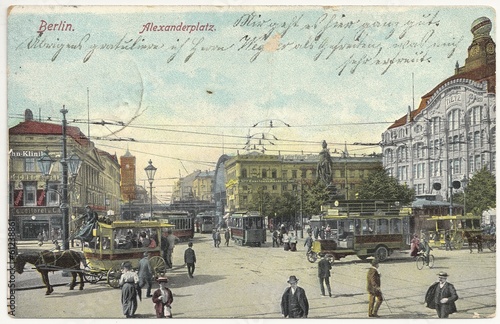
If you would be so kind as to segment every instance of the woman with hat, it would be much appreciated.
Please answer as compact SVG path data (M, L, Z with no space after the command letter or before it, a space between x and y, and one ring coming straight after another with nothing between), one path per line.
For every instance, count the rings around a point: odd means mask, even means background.
M171 305L173 301L173 296L171 290L165 285L169 282L167 277L159 277L157 280L160 286L153 294L152 300L155 304L154 308L155 308L157 318L172 318Z
M298 278L292 274L287 282L291 285L287 287L282 295L281 306L282 315L286 318L307 318L309 309L308 299L307 299L304 288L298 287Z
M122 264L122 274L119 281L119 285L122 290L121 301L122 305L123 313L127 318L131 318L135 316L138 304L137 299L138 294L137 291L139 280L137 273L132 270L132 266L131 262L127 261Z
M428 308L435 309L439 318L448 318L449 314L451 314L457 311L455 301L459 298L453 285L447 281L448 274L442 271L438 275L438 281L431 285L427 291L425 298L426 303Z

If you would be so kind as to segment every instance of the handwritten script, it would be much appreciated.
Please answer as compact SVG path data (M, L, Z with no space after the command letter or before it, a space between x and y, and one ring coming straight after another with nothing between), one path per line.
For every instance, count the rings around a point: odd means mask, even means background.
M301 57L315 62L332 64L336 69L338 75L349 73L353 74L367 67L379 69L382 75L394 67L400 65L421 65L432 63L433 55L451 57L464 38L445 38L446 33L439 33L441 23L438 10L421 15L418 19L406 19L403 14L395 20L358 19L354 16L349 17L340 12L325 10L325 12L297 12L286 18L276 18L277 14L253 12L243 13L225 26L209 25L211 33L173 33L180 28L159 28L163 33L144 33L145 23L138 23L135 30L129 26L121 35L104 39L100 33L91 31L67 34L49 33L36 33L30 37L19 42L15 51L41 51L40 56L52 61L78 59L84 64L93 59L100 59L101 52L128 52L142 59L153 59L167 64L178 61L188 64L198 58L202 60L204 55L227 55L232 59L242 60L251 64L261 60L263 55L288 55L292 53L300 53Z

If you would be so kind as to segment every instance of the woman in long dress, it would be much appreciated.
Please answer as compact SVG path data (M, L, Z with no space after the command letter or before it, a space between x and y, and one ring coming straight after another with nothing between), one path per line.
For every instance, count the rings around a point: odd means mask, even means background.
M413 238L411 241L411 245L410 254L412 257L416 257L419 251L420 239L419 239L417 234L414 234Z
M122 305L123 313L128 319L134 317L138 306L137 297L137 288L139 283L139 279L137 273L132 270L132 264L127 260L122 266L122 274L119 281L119 284L122 290L121 301Z

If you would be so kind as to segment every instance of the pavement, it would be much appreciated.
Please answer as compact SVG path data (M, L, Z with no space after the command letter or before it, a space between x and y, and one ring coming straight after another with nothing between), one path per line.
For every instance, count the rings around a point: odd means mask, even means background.
M332 298L321 296L317 275L317 264L306 261L303 239L299 240L297 252L285 251L281 248L273 248L270 240L262 247L240 247L231 242L229 248L222 245L215 249L209 234L196 234L193 247L197 256L196 270L192 279L188 277L187 270L183 265L183 253L188 244L182 243L176 246L173 257L175 267L166 274L171 279L168 284L174 295L172 310L175 319L243 319L256 321L281 318L280 309L281 294L288 285L286 281L291 274L299 277L299 285L305 289L310 305L309 317L315 319L367 319L368 296L366 292L366 273L370 266L370 259L363 261L352 255L335 262L332 271ZM446 271L449 275L449 281L455 285L459 296L457 303L458 312L451 315L450 319L493 319L496 314L496 253L486 250L482 253L469 253L468 248L456 251L434 250L435 264L433 269L426 268L419 270L407 251L396 252L386 261L380 264L383 294L386 299L379 312L381 319L437 319L435 311L425 307L423 302L426 290L436 280L438 271ZM44 296L45 289L24 289L15 291L15 314L17 318L68 318L117 319L124 318L121 312L121 290L110 288L103 279L96 284L86 283L84 290L69 291L65 285L57 286L51 295ZM137 318L154 318L153 302L149 299L145 299L138 303ZM38 247L35 242L18 242L18 250L42 249L47 247ZM26 274L16 276L16 280L22 281L24 276L36 276L34 270L27 269ZM59 282L68 282L69 278L61 278L60 274L53 273Z

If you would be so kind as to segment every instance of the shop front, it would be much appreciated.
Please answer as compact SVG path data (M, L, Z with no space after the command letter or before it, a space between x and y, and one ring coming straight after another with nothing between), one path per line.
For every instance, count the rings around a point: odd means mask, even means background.
M11 215L10 219L16 220L16 233L18 233L17 239L25 241L34 240L38 240L39 233L43 235L44 240L55 240L53 239L61 240L62 228L62 215L59 207L15 207L10 210Z

